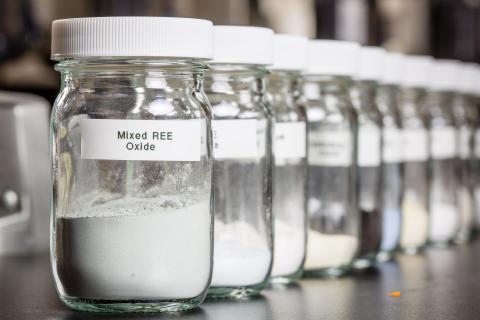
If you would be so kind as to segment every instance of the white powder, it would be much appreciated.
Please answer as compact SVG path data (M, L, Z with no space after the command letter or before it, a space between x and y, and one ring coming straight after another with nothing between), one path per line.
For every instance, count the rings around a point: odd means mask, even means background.
M279 276L290 275L299 269L303 261L305 254L305 229L303 225L300 226L290 225L276 218L275 222L274 245L274 255L272 273L272 277Z
M432 203L430 210L430 225L429 237L431 241L436 242L442 242L452 240L455 236L458 229L459 223L459 214L455 206L453 205L438 203Z
M350 235L334 235L324 234L309 229L307 243L307 251L305 265L305 270L312 270L326 268L342 267L351 263L358 249L358 239Z
M268 245L267 235L262 236L261 234L248 224L244 222L239 222L224 224L216 219L215 224L214 264L211 287L231 287L255 285L261 283L267 278L272 261L272 255Z
M187 204L185 200L170 198L166 200L160 197L145 199L119 199L94 206L86 205L71 212L75 217L57 218L56 247L57 262L56 267L56 275L62 283L60 290L70 296L94 299L151 299L155 300L191 298L200 295L207 286L211 268L210 204L208 195L201 200Z
M418 199L414 193L406 191L402 205L402 222L401 243L401 247L406 249L420 247L426 243L428 235L428 213L426 209Z

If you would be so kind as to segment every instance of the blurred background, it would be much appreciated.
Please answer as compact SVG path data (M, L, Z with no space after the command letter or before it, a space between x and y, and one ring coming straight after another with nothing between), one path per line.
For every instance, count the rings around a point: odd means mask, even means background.
M53 63L49 60L51 22L56 19L73 17L138 15L195 17L210 19L216 24L227 24L265 26L273 28L276 32L302 35L319 38L353 40L366 45L380 45L390 50L413 54L429 54L438 57L480 62L480 0L75 0L0 0L0 90L35 92L52 103L57 93L59 83L58 74L52 69Z

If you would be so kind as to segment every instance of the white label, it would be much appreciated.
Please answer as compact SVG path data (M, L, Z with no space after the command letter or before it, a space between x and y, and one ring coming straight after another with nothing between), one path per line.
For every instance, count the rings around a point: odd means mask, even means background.
M265 120L257 120L257 157L263 157L266 153L267 131L266 133L267 127L267 121Z
M474 147L475 156L476 158L480 158L480 129L477 129L475 132L475 136L474 138L475 142Z
M266 120L246 119L240 120L213 120L212 122L214 157L217 159L249 159L260 157L265 154L265 137Z
M304 158L306 155L306 126L305 122L276 122L275 125L275 160L288 159L293 159Z
M401 130L397 128L383 128L383 142L382 157L384 162L389 163L396 163L401 162L402 158L402 139Z
M202 120L150 120L82 119L81 124L81 158L86 159L111 160L132 160L155 161L200 161L202 144Z
M458 129L458 143L459 141L458 148L458 156L462 159L467 159L469 158L471 153L470 146L470 131L468 127L464 126L463 126Z
M315 166L349 166L352 162L352 136L349 130L339 129L341 130L322 129L314 131L310 131L308 134L308 142L309 146L308 159L309 164Z
M403 143L402 147L403 161L424 161L428 160L428 134L425 129L419 128L421 129L406 129L402 130L402 137Z
M379 166L381 161L381 140L380 129L376 127L364 126L359 128L358 137L358 165L362 167L368 167Z
M451 127L443 127L441 128L432 128L430 132L430 152L432 159L447 159L454 158L456 153L456 135L455 128Z

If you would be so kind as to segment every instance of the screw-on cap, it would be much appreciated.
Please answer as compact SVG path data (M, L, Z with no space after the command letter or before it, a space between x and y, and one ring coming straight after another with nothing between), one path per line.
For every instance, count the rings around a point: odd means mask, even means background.
M65 58L108 57L171 57L209 59L212 57L212 22L207 20L184 18L156 17L99 17L95 18L81 18L57 20L52 23L52 38L51 57L55 60L60 60Z
M357 75L355 77L356 80L363 81L381 81L384 65L385 54L385 50L379 47L361 47L359 55L359 63Z
M433 65L432 70L432 75L430 79L430 83L429 88L435 91L457 91L459 87L459 81L458 74L460 70L460 65L458 61L452 60L436 60Z
M401 85L402 81L403 67L404 59L404 55L400 53L386 53L384 64L383 74L382 79L382 83L389 85Z
M342 76L354 77L357 72L359 53L359 45L354 42L330 40L309 40L307 48L307 66L305 72L306 74L319 75Z
M214 58L212 63L243 64L264 65L270 65L273 61L273 30L268 28L239 26L214 26Z
M457 83L457 91L467 94L476 95L479 93L478 88L478 66L474 63L457 63L459 64L458 68L458 72L455 78Z
M306 37L297 36L281 34L275 34L274 37L273 64L269 69L276 70L287 70L300 71L305 68L307 60L307 43L308 41Z
M403 86L407 87L418 88L428 88L431 80L431 74L433 63L433 58L428 56L406 56L404 63L404 69L402 82Z

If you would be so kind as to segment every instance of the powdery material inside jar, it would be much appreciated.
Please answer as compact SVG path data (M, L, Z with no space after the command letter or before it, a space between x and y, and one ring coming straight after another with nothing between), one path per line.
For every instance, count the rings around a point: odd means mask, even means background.
M298 270L303 262L305 249L305 234L303 225L299 226L291 225L276 218L275 225L274 248L274 255L272 273L272 277L292 274Z
M426 243L428 235L428 213L424 206L419 201L415 195L410 192L406 192L402 205L402 221L401 244L403 248L421 247Z
M388 208L383 210L382 233L382 237L381 250L389 252L394 250L397 246L399 241L401 228L401 210L396 208Z
M459 225L459 214L456 207L452 205L439 203L436 203L431 205L430 212L430 234L429 236L431 241L436 242L443 242L447 241L452 240L456 233L458 229Z
M186 201L170 197L166 199L161 197L149 198L122 198L94 206L86 204L72 211L73 217L66 217L57 218L56 246L57 262L56 269L66 295L91 299L114 300L148 299L153 300L190 298L200 295L207 286L211 268L210 252L211 248L210 211L209 196L200 200Z
M341 267L351 263L358 249L358 239L353 236L347 235L335 235L323 234L317 231L309 230L307 244L307 251L305 265L305 270L310 270Z
M226 224L216 219L215 224L214 266L211 287L227 287L250 286L262 283L267 277L270 270L272 259L271 251L269 249L267 239L263 239L258 231L245 222L235 222Z

